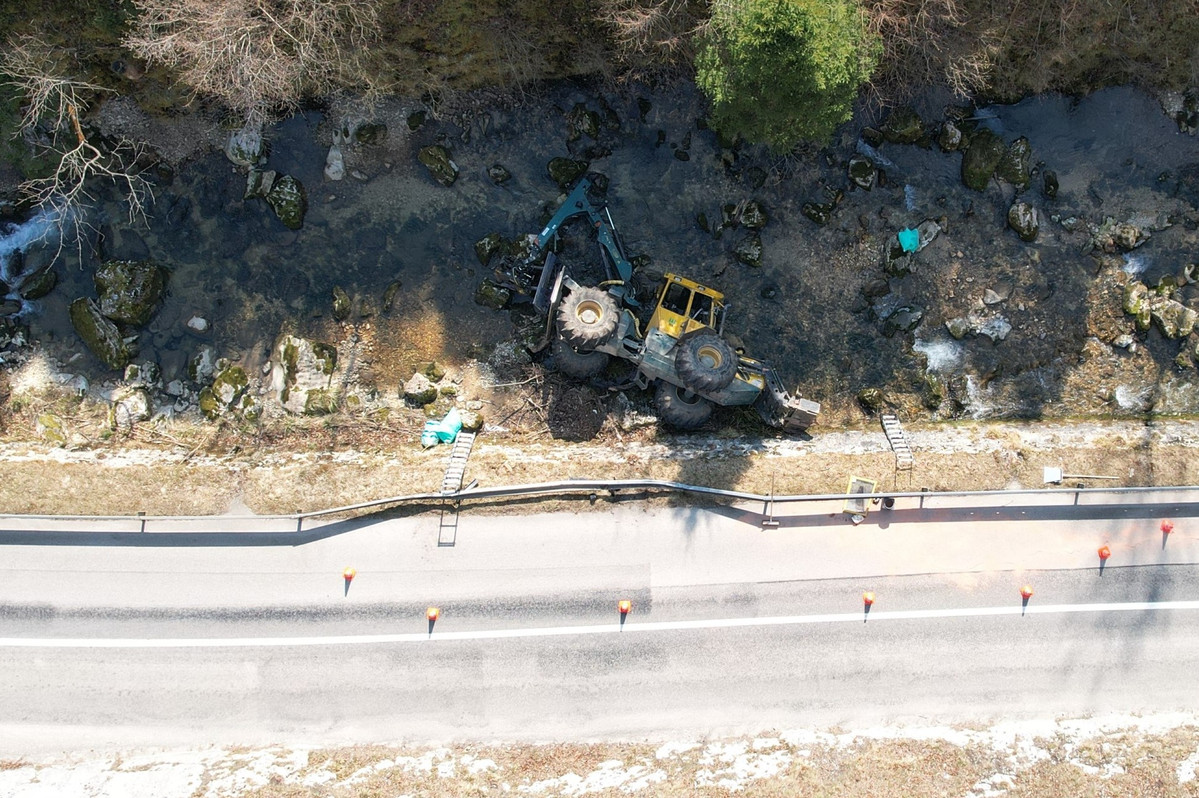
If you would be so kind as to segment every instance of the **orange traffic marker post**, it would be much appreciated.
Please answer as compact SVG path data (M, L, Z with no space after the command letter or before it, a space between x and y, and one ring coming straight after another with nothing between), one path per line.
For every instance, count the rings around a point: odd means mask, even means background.
M1107 561L1111 556L1111 551L1108 545L1104 544L1097 551L1099 559L1099 572L1102 576Z
M622 630L626 619L632 608L632 601L625 599L618 602L618 609L620 617L620 626Z
M426 615L428 623L428 632L430 637L435 624L439 618L440 614L440 609L437 607L431 606L427 608Z
M872 606L875 601L875 594L871 591L863 591L862 598L864 610L864 623L868 617Z
M1174 526L1173 522L1169 520L1163 520L1160 525L1160 528L1163 534L1167 535L1173 532Z
M1020 588L1020 593L1022 601L1022 616L1023 616L1029 601L1034 593L1033 589L1030 585L1026 584Z
M353 567L347 567L343 570L344 590L343 595L348 595L348 589L357 572Z

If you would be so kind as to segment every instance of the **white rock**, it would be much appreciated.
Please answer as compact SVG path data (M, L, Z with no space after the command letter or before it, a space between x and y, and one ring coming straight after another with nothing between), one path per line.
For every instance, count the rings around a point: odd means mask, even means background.
M205 319L197 315L190 317L186 325L186 326L193 331L202 333L208 331L209 327L209 322Z

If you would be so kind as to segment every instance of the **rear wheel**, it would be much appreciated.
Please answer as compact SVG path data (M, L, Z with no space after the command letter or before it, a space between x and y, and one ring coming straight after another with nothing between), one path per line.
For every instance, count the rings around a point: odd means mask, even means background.
M609 357L606 353L594 351L586 352L578 352L560 336L555 336L552 347L552 356L557 370L566 375L578 379L587 379L598 375L604 370L608 363Z
M655 403L660 420L667 425L683 430L693 430L702 426L709 418L713 409L712 403L706 399L691 392L684 388L660 381L655 396Z
M616 300L612 295L597 287L581 287L572 291L562 300L557 313L558 326L564 339L577 350L587 351L604 343L616 330L619 317Z
M728 386L734 379L738 365L738 358L730 345L719 336L708 334L701 334L686 338L679 343L675 363L676 370L680 378L687 387L696 391L718 391Z

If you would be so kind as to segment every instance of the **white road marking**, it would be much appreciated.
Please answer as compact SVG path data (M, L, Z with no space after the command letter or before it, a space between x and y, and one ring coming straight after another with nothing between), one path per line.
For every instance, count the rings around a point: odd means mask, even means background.
M1199 600L1175 601L1041 605L959 608L920 610L879 611L847 613L652 622L639 623L632 619L622 626L618 623L584 626L536 627L509 629L448 632L304 637L228 638L28 638L16 637L0 638L0 647L97 649L104 648L234 648L332 646L417 643L609 634L626 634L743 627L849 623L876 623L885 621L1023 615L1199 610Z

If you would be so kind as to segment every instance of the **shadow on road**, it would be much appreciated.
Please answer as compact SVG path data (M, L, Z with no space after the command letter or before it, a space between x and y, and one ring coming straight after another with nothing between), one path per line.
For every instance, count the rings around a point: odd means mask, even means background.
M1074 505L1046 506L1040 505L996 507L911 508L871 511L860 525L885 528L906 523L966 523L1026 521L1078 521L1124 519L1156 519L1166 515L1178 517L1199 517L1199 503L1183 503L1167 506L1135 505ZM779 528L835 527L854 528L849 517L841 512L787 516L786 506L775 505L774 516ZM729 506L711 506L707 511L753 526L761 526L764 512Z

